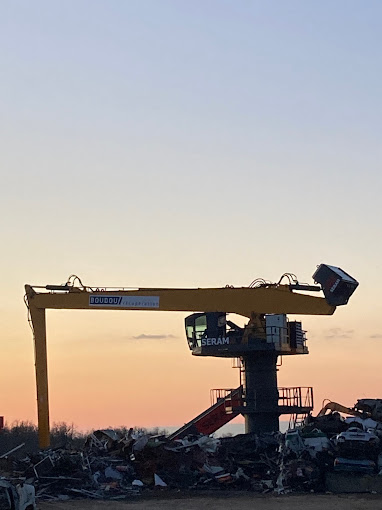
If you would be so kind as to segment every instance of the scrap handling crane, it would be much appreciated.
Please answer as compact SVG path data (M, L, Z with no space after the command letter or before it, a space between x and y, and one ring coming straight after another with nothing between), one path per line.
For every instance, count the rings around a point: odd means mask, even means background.
M245 417L246 433L279 431L279 415L284 414L302 413L307 411L300 400L279 403L280 398L277 386L277 357L283 355L308 354L301 322L289 322L285 314L314 315L332 315L337 305L345 305L359 283L338 267L321 264L312 276L317 285L300 284L294 274L285 273L276 284L261 279L256 280L248 287L201 288L193 289L141 288L136 289L94 288L84 286L79 278L72 276L65 285L25 286L26 294L25 299L29 312L29 318L34 337L39 437L40 447L47 448L50 443L46 334L46 309L137 310L181 311L196 312L185 319L186 334L189 347L193 355L240 358L243 367L244 385L239 401L240 406L236 411ZM243 329L226 320L226 313L235 313L250 319ZM322 291L325 297L317 297L297 291ZM281 284L285 277L288 283ZM314 405L310 400L309 409Z

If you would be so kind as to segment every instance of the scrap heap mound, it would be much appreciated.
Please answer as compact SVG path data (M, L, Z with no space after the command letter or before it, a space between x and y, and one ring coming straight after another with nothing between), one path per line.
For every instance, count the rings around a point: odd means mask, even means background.
M262 492L272 490L279 471L278 463L281 434L272 434L259 437L255 435L243 435L218 439L208 436L189 436L180 440L170 440L163 436L151 436L144 434L135 434L131 428L127 434L121 434L114 430L99 430L92 433L79 451L63 448L40 451L17 460L10 455L2 468L2 474L8 477L17 477L35 486L37 498L45 500L64 500L75 497L82 497L98 499L122 499L139 495L146 490L155 489L217 489L231 487L237 489L253 490Z
M121 499L137 496L151 489L164 490L169 489L186 490L207 489L211 490L230 489L283 494L292 491L327 491L327 476L339 474L354 477L368 475L382 480L382 455L381 451L382 422L365 416L354 416L344 419L337 411L317 418L309 417L303 425L284 434L240 435L232 437L215 438L210 436L189 436L173 441L162 435L152 436L142 433L135 433L132 428L126 433L109 430L98 430L89 435L82 448L74 450L69 447L42 451L19 458L3 454L0 465L0 474L8 480L17 478L35 487L37 498L45 500L65 500L70 498Z

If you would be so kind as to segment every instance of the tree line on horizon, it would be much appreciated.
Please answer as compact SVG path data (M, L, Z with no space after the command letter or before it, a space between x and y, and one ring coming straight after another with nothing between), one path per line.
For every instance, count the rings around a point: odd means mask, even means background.
M23 421L17 421L10 426L6 424L4 428L0 431L0 457L15 448L24 443L26 444L15 453L16 456L22 456L26 453L32 453L39 450L38 437L38 429L36 425L31 422ZM76 450L83 447L87 438L93 431L83 432L77 430L74 425L62 422L60 423L55 423L51 429L51 449L68 448ZM168 431L155 427L151 429L147 429L140 427L133 427L133 432L151 435L168 434ZM127 434L130 428L124 427L107 427L123 435Z

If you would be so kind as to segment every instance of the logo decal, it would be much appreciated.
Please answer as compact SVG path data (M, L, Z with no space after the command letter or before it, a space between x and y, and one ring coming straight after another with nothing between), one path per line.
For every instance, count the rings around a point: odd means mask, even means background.
M93 295L89 295L89 306L110 307L133 308L159 308L159 296L115 296Z
M201 341L201 345L203 346L207 346L224 345L229 344L229 337L219 337L217 338L203 338Z

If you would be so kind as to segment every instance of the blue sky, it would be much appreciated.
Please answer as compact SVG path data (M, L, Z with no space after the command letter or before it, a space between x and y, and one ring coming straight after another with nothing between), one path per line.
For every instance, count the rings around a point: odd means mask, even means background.
M353 329L367 343L370 335L379 335L382 242L380 237L381 148L382 117L381 82L381 2L342 1L137 1L16 1L1 4L0 29L0 129L2 142L0 202L3 268L3 301L0 307L4 331L11 331L16 345L32 347L22 304L23 283L60 283L75 271L90 285L193 286L248 285L256 276L276 280L284 271L292 271L307 281L318 263L341 265L362 283L348 308L343 308L328 322L307 319L317 336L332 328ZM134 317L132 335L158 332L155 316L150 322ZM183 334L177 318L170 315L158 333Z

